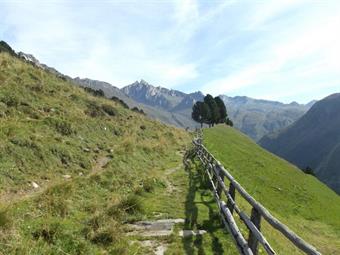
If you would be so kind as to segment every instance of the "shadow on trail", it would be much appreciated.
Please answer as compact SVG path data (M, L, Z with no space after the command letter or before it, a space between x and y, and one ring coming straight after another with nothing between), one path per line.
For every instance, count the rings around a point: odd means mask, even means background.
M182 239L185 252L185 254L197 254L202 255L206 254L207 247L207 243L203 244L204 235L210 235L211 241L211 249L215 255L224 253L223 247L219 239L215 234L216 230L222 229L221 221L215 201L212 196L209 180L200 164L196 161L192 160L190 164L186 164L185 170L189 173L189 186L185 204L185 214L186 218L184 226L184 230L206 230L208 234L187 237ZM203 218L204 214L208 214L208 218L199 220L201 211Z

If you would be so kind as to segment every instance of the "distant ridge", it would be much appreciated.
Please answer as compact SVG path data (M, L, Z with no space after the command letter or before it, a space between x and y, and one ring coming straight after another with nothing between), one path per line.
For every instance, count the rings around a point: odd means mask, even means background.
M243 96L229 97L224 95L220 95L227 108L229 116L234 121L234 126L252 138L257 141L267 134L276 132L290 125L298 119L313 105L314 101L306 105L299 104L295 102L289 104L285 104L280 102L267 100L255 99Z
M272 152L288 160L303 169L310 167L318 178L338 193L340 194L340 131L340 116L339 112L340 106L340 92L329 96L314 104L312 108L300 119L292 125L276 134L266 136L259 141L260 145Z

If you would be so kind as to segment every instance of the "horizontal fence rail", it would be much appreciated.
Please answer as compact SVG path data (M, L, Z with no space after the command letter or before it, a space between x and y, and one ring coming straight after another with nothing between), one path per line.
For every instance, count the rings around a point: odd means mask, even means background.
M223 166L205 147L202 143L202 134L198 132L198 136L193 141L195 148L195 154L202 164L211 184L214 197L219 208L221 217L224 224L232 236L235 243L240 253L246 255L258 255L258 245L261 244L267 254L273 255L277 254L270 245L261 231L261 220L262 218L270 224L274 228L280 232L295 246L304 253L311 255L322 255L314 247L305 241L277 219L263 206L259 203L251 196L247 192L233 177ZM235 201L235 193L238 192L248 203L252 208L250 217L238 207ZM249 230L249 234L247 240L241 233L234 219L233 215L234 211ZM226 186L224 178L227 178L229 182L229 187ZM224 194L228 202L224 202L221 195Z

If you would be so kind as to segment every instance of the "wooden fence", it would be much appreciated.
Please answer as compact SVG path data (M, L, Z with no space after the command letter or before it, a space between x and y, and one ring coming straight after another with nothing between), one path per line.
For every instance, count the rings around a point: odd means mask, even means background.
M247 192L233 177L223 166L205 147L202 143L202 135L201 134L193 141L195 148L195 154L200 161L201 161L208 176L212 187L214 196L219 208L221 217L224 224L232 236L240 253L246 255L254 255L258 254L258 245L261 244L266 252L268 254L272 255L277 254L268 242L261 230L261 220L262 218L268 222L271 226L280 232L294 245L300 250L307 254L314 255L322 255L313 246L309 244L270 214L270 212L259 203L251 196ZM249 204L252 208L250 217L238 207L235 201L235 193L238 192ZM249 234L247 240L240 231L234 219L233 214L236 213L249 230ZM227 202L223 201L222 196L224 192ZM229 188L225 183L225 177L229 182Z

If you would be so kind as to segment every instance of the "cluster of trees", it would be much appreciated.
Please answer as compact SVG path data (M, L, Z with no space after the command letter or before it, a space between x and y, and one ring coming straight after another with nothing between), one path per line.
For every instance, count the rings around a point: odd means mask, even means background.
M204 101L203 102L199 101L194 104L192 111L192 117L195 121L200 123L202 128L203 124L203 123L209 125L209 127L219 123L225 123L228 125L233 126L233 122L228 118L227 111L224 103L220 97L215 97L215 98L208 94L204 97Z

